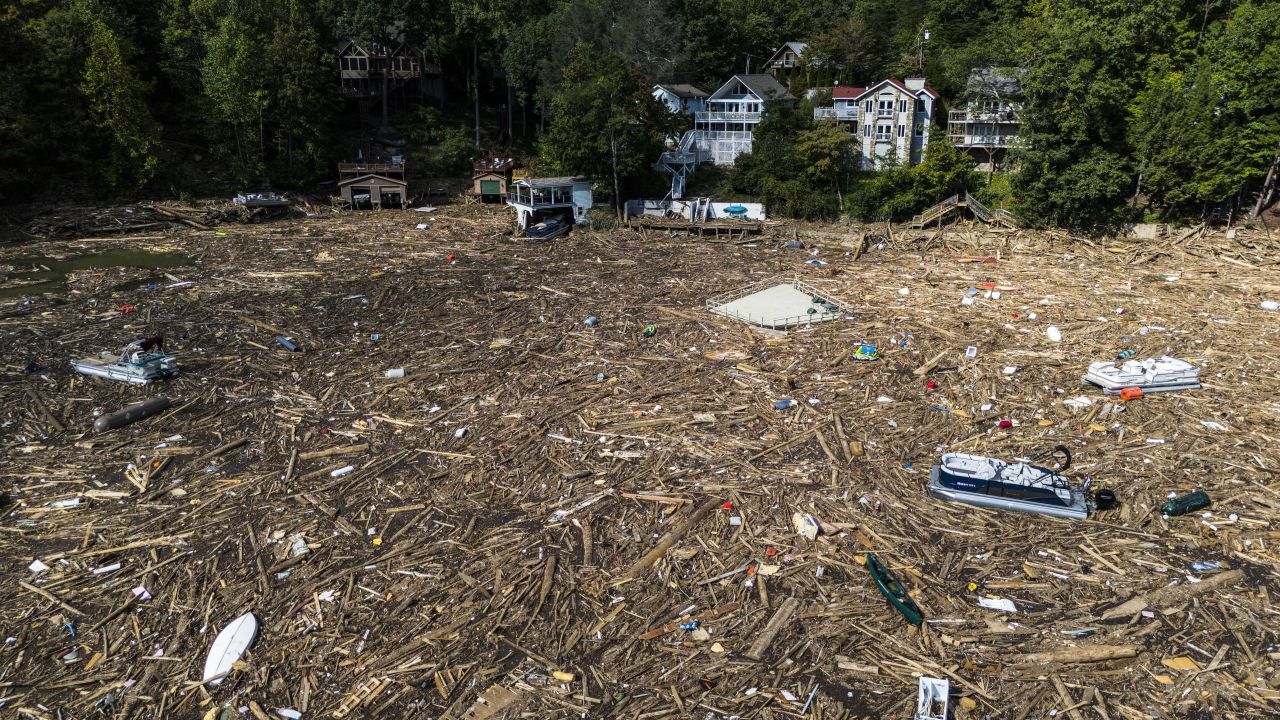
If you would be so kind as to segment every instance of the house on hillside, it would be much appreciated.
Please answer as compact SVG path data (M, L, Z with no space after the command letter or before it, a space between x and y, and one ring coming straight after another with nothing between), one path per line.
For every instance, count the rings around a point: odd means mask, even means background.
M782 44L765 63L764 69L776 78L789 85L793 76L804 64L804 56L808 46L806 43L790 41Z
M407 183L405 177L405 166L403 162L358 162L354 163L339 163L339 193L343 201L353 209L363 209L403 208L408 202Z
M553 177L549 178L526 178L514 181L507 196L507 204L517 210L517 226L522 232L538 222L559 216L579 225L589 223L588 214L593 202L592 190L590 181L580 177Z
M337 51L341 89L345 97L357 99L370 99L381 95L384 75L389 93L402 93L408 96L440 99L443 95L440 67L426 59L423 53L402 42L390 47L375 43L362 44L350 38L340 42Z
M833 107L814 108L815 120L832 120L848 126L855 137L855 146L859 151L862 168L875 168L891 156L905 164L915 164L921 162L928 144L935 102L941 97L927 86L924 78L908 78L904 80L886 79L866 87L837 87L833 89Z
M707 159L718 165L732 165L739 154L751 151L753 132L766 108L779 103L794 105L796 99L771 75L760 74L756 75L735 75L708 97L707 111L696 113L691 144L707 152Z
M1023 104L1021 83L1022 69L1007 67L983 67L972 70L966 85L966 102L962 108L951 111L948 118L948 138L955 145L991 168L1003 157L1018 135Z
M686 84L661 84L655 85L652 92L653 96L661 102L673 113L691 116L706 110L706 102L709 95L704 91L692 85Z

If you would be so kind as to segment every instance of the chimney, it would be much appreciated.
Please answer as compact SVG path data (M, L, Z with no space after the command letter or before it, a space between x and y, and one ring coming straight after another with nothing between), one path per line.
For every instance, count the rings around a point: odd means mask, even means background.
M926 81L926 79L922 77L910 77L903 80L907 88L913 91L919 91L924 89Z

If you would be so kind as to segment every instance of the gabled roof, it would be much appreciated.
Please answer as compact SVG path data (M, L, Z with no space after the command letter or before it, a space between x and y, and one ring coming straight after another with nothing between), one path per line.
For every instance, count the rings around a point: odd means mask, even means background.
M586 183L589 181L584 177L564 176L565 177L526 178L518 180L513 184L526 186L534 188L560 186Z
M837 86L832 89L832 99L855 99L861 96L867 88L860 87L842 86Z
M1021 78L1026 70L1015 67L999 67L990 66L974 68L971 72L966 85L966 94L971 97L978 97L1011 98L1020 97L1022 93Z
M933 99L937 99L941 97L937 92L926 86L922 89L917 91L909 88L902 81L894 79L886 79L867 87L858 95L850 99L858 99L871 94L879 90L886 85L890 85L904 93L914 97L927 96Z
M788 41L778 48L770 58L768 62L772 63L780 58L781 54L788 50L794 53L798 58L802 58L807 48L807 43L791 41Z
M764 74L752 74L750 75L735 75L728 80L714 93L710 97L714 99L720 98L729 86L736 81L741 83L752 94L762 100L796 100L772 75Z
M408 183L404 180L393 178L384 175L376 174L366 174L361 176L345 179L338 182L339 187L365 181L371 178L376 178L380 180L399 185L406 188Z
M658 84L653 87L662 89L682 99L700 99L709 97L708 93L690 84Z

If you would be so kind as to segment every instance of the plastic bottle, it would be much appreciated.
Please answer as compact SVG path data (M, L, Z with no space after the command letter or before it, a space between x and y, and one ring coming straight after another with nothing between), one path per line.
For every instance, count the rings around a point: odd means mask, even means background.
M1186 495L1169 500L1161 506L1161 512L1166 516L1178 516L1207 507L1211 504L1211 499L1204 491L1198 490Z
M393 369L389 369L384 372L384 376L387 378L401 378L405 377L405 370L402 368L395 368Z
M1124 360L1132 357L1136 355L1136 351L1132 349L1126 349L1117 354L1116 359L1119 360Z

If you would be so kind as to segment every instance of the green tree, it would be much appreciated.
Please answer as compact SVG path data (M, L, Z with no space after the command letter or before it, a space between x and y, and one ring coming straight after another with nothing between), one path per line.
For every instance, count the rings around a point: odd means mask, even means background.
M1188 74L1170 70L1160 71L1138 99L1133 126L1138 177L1134 200L1145 193L1148 203L1174 214L1186 210L1201 211L1206 206L1231 197L1240 186L1234 149L1239 143L1239 129L1222 122L1222 109L1210 66L1203 59Z
M140 79L131 62L132 50L122 36L107 23L108 11L93 0L81 0L77 4L77 12L86 24L88 54L80 87L99 122L111 132L113 161L105 168L111 180L128 175L136 185L144 185L155 172L158 162L157 153L161 129L151 116L146 100L148 88Z
M816 187L829 188L836 193L840 212L844 210L843 199L840 189L852 166L852 138L849 131L832 122L819 123L812 129L803 131L799 134L796 150L806 165L805 171L808 178Z
M856 16L849 16L833 26L819 30L811 39L804 59L807 66L819 71L825 79L843 84L854 84L868 81L884 64L884 59L877 54L876 32L864 19Z
M552 104L553 120L542 142L541 153L543 160L558 172L586 175L594 179L612 178L615 208L620 212L623 180L634 181L649 173L664 145L666 137L675 130L678 119L649 93L648 85L634 68L614 54L599 54L585 44L573 50L565 70L565 87Z
M1280 2L1255 1L1236 4L1226 20L1209 26L1201 48L1213 69L1214 87L1221 95L1220 122L1236 130L1236 143L1226 161L1233 164L1236 181L1242 196L1255 198L1248 209L1255 216L1274 201L1280 181L1280 44L1276 38L1276 28L1280 26Z
M263 80L261 33L257 32L247 17L229 12L218 23L212 35L206 39L201 75L204 93L209 99L214 118L231 129L235 143L236 173L242 181L263 175L264 128L266 101Z
M1038 223L1080 227L1100 227L1117 221L1135 177L1126 142L1126 112L1133 90L1130 79L1139 29L1125 19L1096 15L1084 8L1067 6L1045 11L1046 15L1028 27L1031 46L1025 50L1030 59L1022 84L1026 100L1020 131L1020 146L1012 153L1019 168L1016 178L1019 215Z

